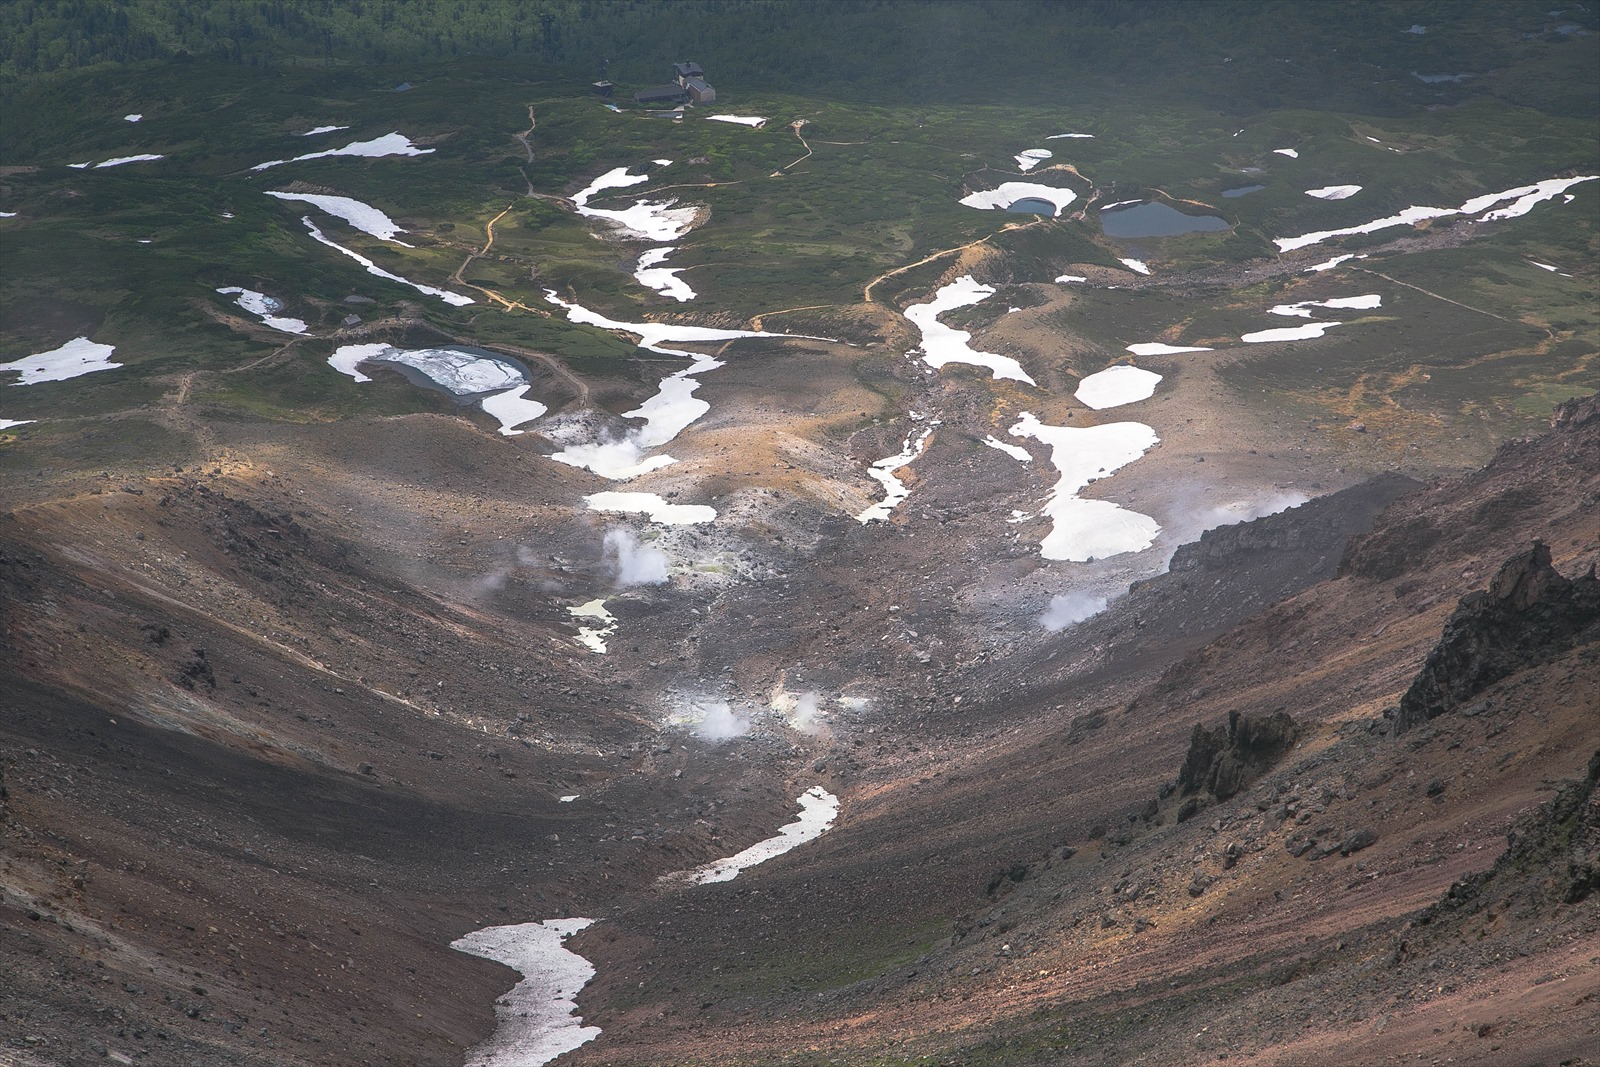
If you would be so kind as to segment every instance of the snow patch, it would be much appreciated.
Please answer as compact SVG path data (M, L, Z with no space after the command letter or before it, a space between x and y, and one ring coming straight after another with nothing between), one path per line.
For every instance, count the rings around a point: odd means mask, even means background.
M1001 441L992 435L988 435L983 440L983 444L1001 451L1021 462L1032 462L1033 456L1022 446Z
M417 156L434 153L435 149L418 149L407 136L394 132L371 140L352 142L340 148L301 155L285 160L273 160L252 167L251 171L260 171L284 164L321 158L343 156L374 158L392 156Z
M94 165L94 169L99 169L123 165L129 163L161 160L166 157L160 154L139 154L109 159Z
M1276 154L1279 154L1291 158L1298 158L1299 154L1297 150L1289 148L1271 150Z
M1052 157L1054 153L1044 149L1027 149L1014 157L1021 171L1025 173L1031 170L1041 162Z
M1102 410L1143 400L1151 397L1163 375L1127 365L1117 365L1087 376L1081 380L1075 393L1077 399L1092 409Z
M689 285L676 276L684 269L658 267L675 248L669 246L649 250L641 255L634 272L635 279L647 287L682 302L686 302L695 298L697 294Z
M1351 253L1338 255L1324 262L1305 268L1304 273L1328 271L1347 261L1354 259L1362 259L1369 258L1364 254L1355 254Z
M314 128L297 135L303 137L315 136L317 135L349 129L350 127L346 125L323 125Z
M706 116L709 121L716 121L732 123L748 126L754 128L760 128L769 120L765 117L725 115Z
M640 200L627 209L617 210L591 208L587 206L590 199L604 190L633 186L649 180L649 175L629 175L626 167L619 167L601 175L572 198L577 211L582 216L604 220L617 228L620 235L630 238L660 242L675 241L690 229L697 213L694 207L675 208L676 198L655 202Z
M287 201L303 201L347 222L357 229L377 238L407 247L414 247L395 238L397 234L406 232L382 211L350 197L270 191L265 195Z
M1287 304L1277 305L1269 309L1269 313L1288 317L1311 318L1311 308L1371 310L1381 306L1381 296L1377 294L1366 294L1361 296L1338 298L1322 301L1310 300Z
M677 875L667 875L663 880L686 880L692 884L707 884L731 881L743 871L768 861L820 836L830 828L837 817L839 808L838 798L818 784L795 799L801 811L794 821L782 827L775 836L759 842L732 856Z
M1432 219L1462 215L1474 215L1506 200L1514 201L1505 207L1485 213L1477 221L1497 221L1524 215L1539 203L1556 197L1577 184L1598 179L1600 174L1547 180L1531 185L1484 195L1470 199L1457 208L1410 206L1398 213L1360 225L1336 230L1314 232L1291 238L1277 238L1273 241L1281 253L1321 243L1336 237L1370 233L1395 226L1408 225Z
M868 475L881 484L885 491L885 498L855 516L862 525L876 521L887 522L893 509L909 495L910 489L896 477L895 472L908 465L921 455L928 438L938 424L937 420L913 440L913 434L908 434L901 452L875 462L868 470Z
M1059 217L1064 209L1078 197L1074 191L1034 183L1020 182L1005 182L994 190L974 192L959 200L962 205L981 209L1004 210L1019 200L1032 198L1047 201L1055 206L1054 216Z
M143 120L143 115L139 113L132 113L124 116L124 121L131 123L137 123Z
M527 399L526 394L532 385L524 384L484 398L480 403L481 408L500 423L500 434L506 436L522 435L525 431L518 428L541 417L548 411L548 407L540 402Z
M1131 270L1142 275L1149 275L1152 273L1147 264L1140 260L1129 258L1121 258L1118 260Z
M11 384L18 386L69 379L90 373L118 368L124 365L110 362L115 346L92 342L86 337L80 336L53 350L24 357L8 363L0 363L0 372L12 371L20 374L19 380Z
M1328 200L1341 200L1346 199L1361 191L1363 187L1358 185L1336 185L1306 191L1306 195L1317 198Z
M239 287L216 288L217 293L224 295L235 295L237 305L260 318L263 323L274 329L294 334L302 334L307 332L309 326L303 320L277 316L273 314L283 308L281 302L264 294Z
M1031 437L1051 446L1051 461L1061 476L1041 512L1053 518L1053 530L1041 541L1041 555L1046 559L1082 562L1149 548L1161 528L1155 520L1107 501L1081 499L1076 495L1081 489L1138 459L1160 441L1153 429L1140 423L1122 422L1084 428L1046 425L1025 411L1010 431L1013 436Z
M1265 343L1320 338L1330 329L1343 324L1339 322L1327 322L1323 323L1308 323L1299 327L1271 329L1242 335L1241 340L1246 343Z
M654 493L605 491L584 496L585 504L590 510L617 513L642 513L655 522L667 525L702 524L714 521L717 514L715 509L706 505L682 505L669 503L660 496Z
M473 304L474 299L420 283L414 282L380 268L370 259L327 238L312 221L309 216L303 216L302 221L314 239L361 263L370 274L403 284L426 294L435 296L454 306L463 306Z
M1080 133L1064 133L1066 134L1050 135L1044 139L1093 139L1095 135Z
M590 926L595 920L579 917L483 928L451 942L452 949L505 964L523 975L522 980L496 1002L497 1029L487 1041L468 1052L465 1067L540 1067L599 1036L602 1028L584 1025L576 1010L576 995L596 973L591 963L562 945L570 936Z
M1137 343L1126 346L1125 350L1136 356L1149 356L1178 354L1209 351L1214 350L1208 347L1174 346L1161 343Z
M923 361L936 369L953 362L990 368L994 379L1012 379L1031 385L1036 384L1016 359L992 353L975 351L970 346L971 333L944 325L937 317L944 312L976 304L995 292L993 288L976 282L972 276L966 275L940 288L931 302L909 306L903 314L921 331Z
M1059 284L1074 283L1083 283L1088 281L1087 277L1064 274L1055 278L1054 281Z

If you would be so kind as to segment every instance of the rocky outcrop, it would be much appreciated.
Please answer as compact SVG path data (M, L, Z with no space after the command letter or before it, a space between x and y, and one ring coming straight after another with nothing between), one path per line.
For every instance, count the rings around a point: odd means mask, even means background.
M1181 807L1177 816L1181 822L1199 809L1209 797L1221 802L1235 796L1277 763L1293 746L1299 735L1299 727L1287 713L1278 711L1266 716L1250 716L1231 711L1227 724L1208 730L1199 723L1195 724L1188 753L1178 779L1178 789L1187 799Z
M1369 529L1374 515L1393 501L1420 488L1421 483L1398 473L1387 473L1341 491L1250 522L1218 527L1204 532L1197 541L1178 547L1169 565L1170 574L1225 569L1269 553L1295 554L1309 559L1313 554L1328 559L1341 552L1348 539Z
M1464 596L1395 712L1395 733L1400 733L1453 709L1504 677L1549 661L1579 644L1600 641L1600 584L1593 570L1576 580L1569 580L1553 568L1548 546L1538 543L1504 563L1486 590Z
M1507 835L1508 847L1489 870L1468 876L1452 884L1443 898L1423 911L1415 921L1422 927L1456 914L1469 915L1489 906L1504 910L1509 900L1556 908L1580 904L1600 887L1600 750L1589 760L1586 777L1564 784L1554 798L1517 822Z

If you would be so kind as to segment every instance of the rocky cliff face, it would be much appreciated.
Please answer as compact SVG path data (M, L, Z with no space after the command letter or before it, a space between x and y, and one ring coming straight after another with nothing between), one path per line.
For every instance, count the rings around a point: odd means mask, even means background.
M1485 590L1464 596L1420 672L1403 697L1395 714L1395 731L1400 733L1459 706L1493 683L1516 672L1545 663L1576 646L1600 641L1600 584L1593 570L1576 580L1568 580L1553 568L1548 546L1540 543L1506 561Z

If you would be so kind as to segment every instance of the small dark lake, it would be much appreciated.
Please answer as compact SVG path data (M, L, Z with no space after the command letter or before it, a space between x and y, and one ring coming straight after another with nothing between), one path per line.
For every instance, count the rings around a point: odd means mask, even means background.
M1221 195L1226 198L1234 198L1241 197L1266 188L1266 186L1261 184L1253 184L1223 191Z
M1053 217L1056 213L1056 204L1040 198L1030 197L1025 197L1012 202L1005 210L1009 212L1039 214Z
M1185 214L1165 204L1152 202L1147 202L1131 207L1101 213L1102 232L1111 237L1130 238L1168 237L1193 232L1211 232L1229 229L1229 224L1221 217L1206 215L1193 216Z

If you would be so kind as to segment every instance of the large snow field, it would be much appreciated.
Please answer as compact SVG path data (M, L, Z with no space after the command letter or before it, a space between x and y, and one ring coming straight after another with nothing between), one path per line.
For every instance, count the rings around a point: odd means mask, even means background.
M923 361L936 369L950 363L968 364L989 368L996 379L1012 379L1031 385L1036 384L1015 358L975 350L970 347L971 333L944 325L937 317L944 312L977 304L995 292L992 287L978 283L972 276L966 275L940 288L931 302L912 305L905 310L904 316L922 332Z
M527 385L525 372L514 364L464 349L448 347L408 350L381 343L342 346L328 358L329 365L359 382L372 380L355 368L361 362L387 362L412 367L448 391L459 396L468 396Z
M595 922L588 918L568 918L484 928L467 934L451 943L453 949L505 964L523 975L522 980L496 1002L497 1027L489 1039L466 1054L466 1067L540 1067L601 1035L600 1027L586 1026L576 1012L576 995L596 973L589 961L564 947L565 940Z
M95 372L119 368L122 364L109 362L116 346L92 342L86 337L78 337L55 349L31 355L6 363L0 363L0 372L12 371L20 374L20 378L13 385L29 385L44 382L64 380Z

